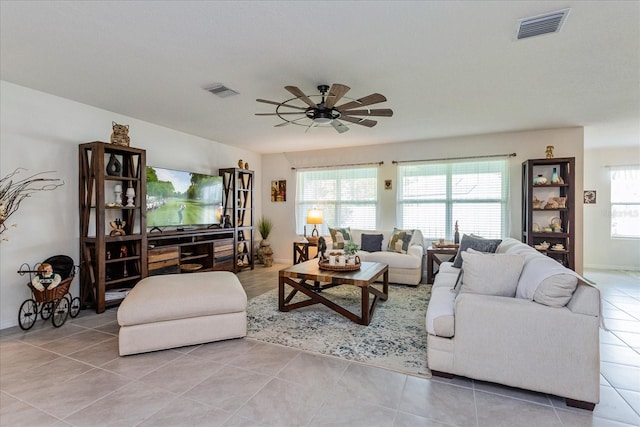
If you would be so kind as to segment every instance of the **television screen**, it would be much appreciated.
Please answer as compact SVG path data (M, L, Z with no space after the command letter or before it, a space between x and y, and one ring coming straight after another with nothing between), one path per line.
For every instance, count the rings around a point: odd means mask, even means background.
M147 227L161 227L174 226L178 228L188 226L220 224L219 212L223 199L223 182L222 177L148 166L146 170L147 190Z

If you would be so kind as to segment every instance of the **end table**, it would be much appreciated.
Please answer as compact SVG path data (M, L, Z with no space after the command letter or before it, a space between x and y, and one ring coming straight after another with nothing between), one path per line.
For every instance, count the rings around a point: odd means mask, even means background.
M434 281L434 277L437 272L434 267L439 265L443 262L447 261L456 256L458 250L458 246L452 247L435 248L430 245L427 249L427 284L433 284ZM449 257L439 257L436 255L446 255Z
M309 251L309 247L317 247L317 243L313 243L306 241L299 241L293 242L293 265L301 263L310 259Z

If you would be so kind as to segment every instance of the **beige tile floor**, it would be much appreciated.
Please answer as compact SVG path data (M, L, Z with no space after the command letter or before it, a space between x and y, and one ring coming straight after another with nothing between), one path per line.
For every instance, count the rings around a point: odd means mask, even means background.
M16 327L0 331L0 426L7 426L291 426L608 426L640 425L640 273L588 271L585 275L601 287L604 303L603 311L609 331L601 331L601 401L593 413L567 408L561 398L457 377L451 380L419 378L334 358L311 354L283 347L242 339L125 357L118 357L116 311L112 309L99 315L87 310L58 329L40 319L31 331L24 333ZM276 285L277 266L270 269L261 267L239 274L250 298Z

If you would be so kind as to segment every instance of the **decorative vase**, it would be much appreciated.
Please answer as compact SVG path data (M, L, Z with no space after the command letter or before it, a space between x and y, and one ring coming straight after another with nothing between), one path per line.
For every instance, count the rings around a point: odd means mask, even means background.
M541 174L540 174L535 178L533 180L533 184L536 185L545 185L547 182L547 178L545 177ZM555 169L554 170L555 172Z
M557 172L557 168L554 167L553 170L551 179L551 183L554 184L559 184L560 182L560 180Z

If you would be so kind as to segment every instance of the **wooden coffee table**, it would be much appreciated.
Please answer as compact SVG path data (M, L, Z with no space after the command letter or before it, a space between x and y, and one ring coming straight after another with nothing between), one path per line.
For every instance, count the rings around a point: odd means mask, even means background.
M318 260L310 260L279 271L279 310L286 312L311 305L321 304L357 323L364 325L369 325L377 304L380 300L384 301L388 299L388 268L386 264L371 262L362 262L361 268L356 271L342 272L319 269ZM321 294L323 290L342 285L349 285L361 287L361 315L359 316L331 301ZM309 299L293 303L289 303L299 291L309 297ZM383 276L382 291L373 287L373 283L381 276ZM285 285L293 288L285 298ZM374 296L370 304L370 294Z

